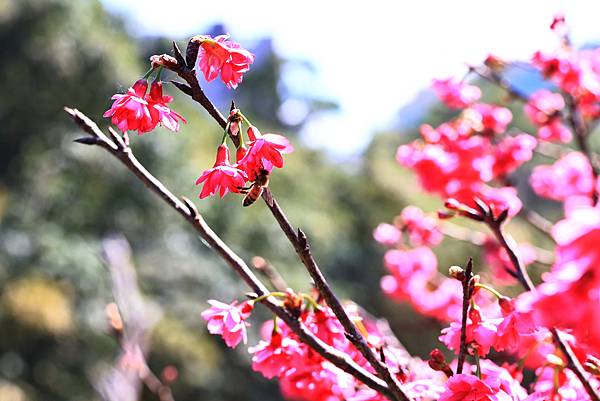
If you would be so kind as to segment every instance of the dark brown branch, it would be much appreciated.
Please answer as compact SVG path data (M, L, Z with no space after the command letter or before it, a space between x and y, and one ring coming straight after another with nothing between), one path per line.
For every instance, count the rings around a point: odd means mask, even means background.
M241 258L230 249L212 230L198 212L193 203L185 198L181 201L156 178L148 172L140 162L136 159L131 150L117 133L111 131L114 141L108 138L98 127L95 123L82 113L75 109L65 108L65 110L83 130L98 140L97 145L102 147L123 163L148 188L163 199L169 206L176 210L227 263L258 296L268 295L268 290ZM370 373L358 365L347 355L330 346L315 336L297 319L290 314L276 301L271 296L261 302L286 323L299 338L303 342L312 348L324 358L376 391L393 400L397 399L396 394L390 390L384 381Z
M263 193L262 197L291 243L326 301L344 328L348 338L375 369L379 377L383 378L398 400L409 400L405 393L401 390L400 385L396 378L368 345L364 338L349 318L339 300L331 289L313 258L310 249L307 239L303 232L299 229L297 234L273 196L267 188ZM151 57L152 65L161 65L173 71L186 81L192 92L191 97L206 109L219 125L225 129L228 122L206 96L200 87L194 71L187 66L177 62L175 58L165 55ZM193 39L188 43L187 53L192 54L197 51ZM239 137L230 135L236 146L239 144ZM189 93L182 89L185 93Z
M383 378L388 385L394 392L398 400L407 400L409 399L401 389L396 377L392 374L386 365L377 356L369 346L365 339L348 316L341 303L331 288L314 259L305 233L299 229L296 231L290 223L287 217L267 187L263 192L263 197L271 212L279 224L280 227L296 251L298 256L307 269L315 285L342 325L346 332L346 336L367 360L376 371L379 377Z
M471 258L469 258L461 282L463 290L462 316L461 325L460 349L458 357L456 373L461 375L468 350L468 347L466 339L466 334L469 305L473 290L472 286L473 272L473 262Z

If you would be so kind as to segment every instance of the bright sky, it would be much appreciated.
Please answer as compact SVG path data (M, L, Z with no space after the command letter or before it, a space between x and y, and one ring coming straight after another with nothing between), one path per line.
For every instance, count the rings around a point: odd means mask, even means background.
M490 53L508 59L528 59L536 49L552 49L556 42L548 27L555 13L564 13L571 28L571 36L576 45L600 41L600 29L597 21L600 14L600 1L582 0L516 0L490 1L473 0L361 1L242 1L234 0L209 2L185 0L102 0L109 9L125 16L134 31L143 34L162 34L175 37L198 34L215 23L223 22L234 39L243 43L269 36L273 38L276 49L284 58L308 60L316 67L318 81L314 83L315 90L339 102L341 112L315 119L305 126L303 136L308 143L327 148L340 156L350 155L364 148L375 131L389 126L400 107L409 102L420 90L429 85L432 79L465 74L465 63L479 63Z

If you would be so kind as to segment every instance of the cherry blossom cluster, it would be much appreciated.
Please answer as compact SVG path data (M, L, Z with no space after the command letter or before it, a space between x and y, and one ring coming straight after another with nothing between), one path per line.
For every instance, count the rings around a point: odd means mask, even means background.
M260 331L262 339L248 350L252 357L252 369L269 379L277 378L283 395L288 399L309 401L342 400L385 400L385 398L347 373L326 360L303 342L279 319L264 322ZM444 390L445 376L429 368L426 362L409 356L404 350L391 345L396 341L380 330L377 321L362 315L355 304L346 304L346 311L366 338L370 347L384 357L387 365L404 385L403 389L412 399L436 400ZM342 326L329 307L316 302L306 295L293 293L289 290L285 293L271 293L280 298L290 313L294 314L307 329L322 341L347 355L359 365L374 374L373 369L348 339ZM239 304L235 302L228 305L211 299L211 307L201 314L208 323L209 332L221 335L228 346L233 347L246 340L247 319L252 309L253 300ZM308 298L309 302L302 301Z
M452 235L445 221L438 221L412 206L407 207L391 224L381 223L373 233L375 240L388 248L383 263L389 274L382 278L381 286L384 293L397 300L410 303L418 312L450 324L441 331L439 340L459 357L470 359L461 373L456 360L447 362L439 350L432 351L429 366L449 377L438 400L517 400L540 401L596 399L600 384L600 208L598 204L599 183L592 156L586 145L587 136L600 114L600 49L575 50L570 44L564 18L556 17L551 27L560 38L559 48L553 53L535 52L530 62L551 85L515 100L524 102L524 112L536 129L535 136L508 128L513 115L505 106L480 103L481 89L464 80L434 80L433 90L448 107L459 110L457 117L435 128L427 125L421 127L421 139L399 147L396 157L399 163L415 172L423 189L442 198L446 210L438 212L439 219L461 216L489 226L495 236L482 235L475 242L484 254L482 260L491 274L466 278L464 269L452 267L449 279L438 273L437 259L431 248L440 244L444 234ZM527 266L536 261L538 251L530 244L518 244L504 233L502 226L523 208L516 189L512 187L510 175L531 158L538 145L550 142L558 145L573 142L580 152L565 147L553 164L534 167L528 182L536 195L562 203L565 217L553 225L550 235L555 244L554 262L535 287L527 282ZM470 69L508 91L514 97L522 93L510 87L501 75L508 63L490 55L485 62L486 70ZM522 283L526 290L511 299L495 288ZM585 369L578 368L570 358L575 358ZM536 379L523 380L525 372ZM494 284L484 283L482 277L488 277ZM502 360L500 367L491 359ZM439 303L424 298L441 299Z
M217 193L222 197L228 193L239 193L243 191L247 182L254 182L259 175L269 175L274 168L282 168L284 164L283 155L292 152L293 148L288 139L281 135L269 133L263 134L254 126L250 125L247 130L248 146L245 146L241 132L241 113L235 108L230 115L229 130L233 129L236 135L241 139L236 151L236 162L231 164L229 154L229 149L226 144L227 132L224 136L223 142L217 149L216 161L212 168L205 170L195 183L198 185L203 184L200 199Z
M151 85L149 93L147 93L148 83L146 79L140 79L133 86L129 88L126 94L116 94L111 98L115 101L109 110L104 113L104 117L109 117L113 123L123 132L130 131L137 131L139 135L152 131L159 124L174 132L178 131L180 127L179 121L185 122L182 116L172 110L167 105L174 99L170 96L163 95L163 83L157 79Z

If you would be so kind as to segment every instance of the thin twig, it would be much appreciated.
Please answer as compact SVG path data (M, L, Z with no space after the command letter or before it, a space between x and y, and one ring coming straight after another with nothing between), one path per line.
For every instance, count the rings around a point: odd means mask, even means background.
M592 152L589 148L587 140L588 134L588 130L577 108L577 104L571 95L567 93L562 93L565 98L568 112L567 115L567 120L573 131L574 132L576 141L580 150L588 160L591 167L594 179L596 183L600 174L599 170L592 156ZM595 205L598 200L598 193L595 185L592 194L592 200Z
M284 279L276 268L268 261L264 257L256 256L251 259L251 264L266 277L273 286L277 291L285 292L289 288L287 284Z
M263 192L262 197L282 229L311 276L317 288L344 328L347 337L372 366L380 377L385 381L390 390L398 400L408 400L406 394L401 390L400 385L396 377L369 346L364 338L346 313L340 301L334 293L314 260L305 234L299 228L297 234L269 189L267 187ZM200 87L193 70L179 61L179 56L173 57L167 55L151 56L152 65L160 65L173 71L187 82L189 89L178 88L190 96L209 112L209 113L221 127L226 128L227 121L206 96ZM193 43L191 40L188 49L188 53L194 53ZM237 146L239 142L239 137L229 135ZM174 45L176 55L178 51Z
M458 357L456 373L461 375L468 350L468 346L466 340L466 333L468 316L468 312L471 296L472 295L473 263L472 258L469 258L461 281L463 289L462 317L461 324L460 350Z
M503 218L494 218L489 208L487 211L480 207L480 209L484 215L484 220L506 251L517 273L517 277L522 285L527 291L536 292L537 290L533 284L519 256L517 245L513 238L502 230ZM550 328L555 342L561 350L568 361L568 366L576 375L586 390L592 401L600 401L600 396L588 381L585 375L584 370L569 344L562 338L559 331L555 328Z
M467 229L458 225L447 222L443 222L440 228L441 232L447 237L461 241L467 242L479 247L483 246L490 237L481 232ZM535 253L535 262L544 265L552 265L554 258L552 252L535 246L533 246Z
M129 147L117 133L110 130L114 142L105 135L92 120L76 109L66 108L64 109L80 127L95 140L87 144L100 146L105 149L124 164L145 185L152 191L159 196L171 207L176 210L227 263L258 296L268 295L268 290L241 258L230 249L212 230L204 220L191 201L185 199L181 200L174 195L137 160ZM267 297L261 302L286 323L291 330L298 336L300 340L312 348L324 358L381 394L393 400L397 399L396 394L390 390L384 381L370 373L361 367L346 354L325 343L308 330L298 319L294 317L275 300L271 297Z

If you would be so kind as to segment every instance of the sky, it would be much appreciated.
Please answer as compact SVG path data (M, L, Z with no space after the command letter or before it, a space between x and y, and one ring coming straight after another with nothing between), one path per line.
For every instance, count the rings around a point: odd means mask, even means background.
M276 51L284 58L306 60L315 67L316 78L309 86L316 94L339 102L340 111L314 117L303 128L302 137L307 144L324 148L340 158L349 157L364 149L374 132L390 127L401 107L409 102L435 78L462 77L466 70L466 63L478 64L490 53L508 60L528 60L535 50L552 50L557 40L548 28L553 16L563 12L571 29L571 36L575 46L600 41L597 19L600 14L600 2L589 0L519 0L489 1L473 0L367 1L244 1L210 2L178 0L101 0L110 11L123 15L133 33L143 35L160 34L176 38L198 34L216 23L224 23L234 40L250 43L266 36L272 37ZM162 4L168 4L170 11L165 11ZM293 103L285 106L295 110Z

